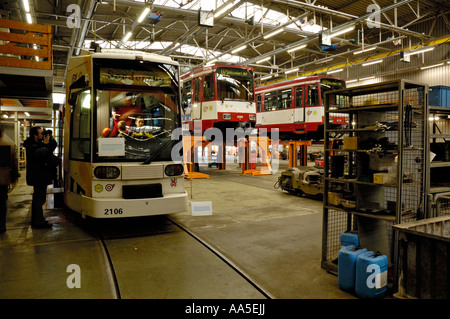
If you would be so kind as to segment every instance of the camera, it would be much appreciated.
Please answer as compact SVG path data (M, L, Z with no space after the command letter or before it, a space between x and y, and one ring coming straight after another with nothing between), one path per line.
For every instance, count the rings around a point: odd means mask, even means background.
M48 136L52 136L52 130L44 130L43 133L44 137Z

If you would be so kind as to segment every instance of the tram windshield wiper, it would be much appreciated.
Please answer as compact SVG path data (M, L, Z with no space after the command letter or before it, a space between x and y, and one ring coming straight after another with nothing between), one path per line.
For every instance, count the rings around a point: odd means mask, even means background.
M162 152L165 148L173 142L172 139L170 139L166 142L156 151L146 160L140 165L147 165L154 161Z

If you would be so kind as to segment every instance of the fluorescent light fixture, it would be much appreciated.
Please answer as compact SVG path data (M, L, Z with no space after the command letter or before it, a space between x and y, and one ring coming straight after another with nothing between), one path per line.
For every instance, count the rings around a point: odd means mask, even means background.
M28 1L29 0L22 0L24 7L24 8L26 12L30 12L30 7Z
M375 76L371 76L371 77L362 78L360 79L361 81L373 79L375 78Z
M300 69L298 68L295 68L285 71L285 74L294 73L292 72L296 72Z
M443 64L445 63L441 63L437 64L428 66L422 67L419 69L423 70L436 67L441 66L445 65Z
M345 84L352 83L359 81L357 79L353 79L353 80L344 81L347 83Z
M435 47L424 47L426 48L422 48L420 49L414 50L407 52L405 50L405 55L413 55L426 52L434 50Z
M267 80L273 77L271 76L273 75L267 75L269 76L260 77L259 79L262 81Z
M288 50L286 51L289 53L302 49L306 47L306 44L304 44L290 49Z
M66 94L64 93L52 93L52 99L54 104L64 104L65 102Z
M9 117L9 115L7 114L3 114L2 117L6 119L10 118Z
M146 7L139 17L137 21L139 23L141 23L150 11L150 8L148 7Z
M362 64L362 66L367 66L383 62L383 59L378 60L365 63Z
M129 41L127 40L131 37L132 33L130 30L124 37L122 41L124 42Z
M28 117L31 115L27 112L24 112L24 114Z
M377 49L377 47L375 46L373 47L372 47L365 49L357 51L356 50L353 54L355 55L370 51Z
M264 34L264 39L267 39L271 37L284 31L284 28L280 28L280 29L274 31L265 35Z
M325 62L330 62L335 58L327 58L329 59L325 59L320 61L315 62L316 66L318 64L327 63Z
M237 48L230 52L233 54L234 54L245 49L247 46L248 45L243 45Z
M234 0L233 0L231 1L230 1L215 13L214 14L214 18L216 18L222 14L227 10L233 6L234 4Z
M270 55L269 57L264 58L260 60L256 61L256 64L259 64L270 60L271 59Z
M31 24L32 24L32 17L30 13L26 13L26 18L28 23Z
M336 37L345 33L352 31L355 28L354 24L353 26L346 28L336 32L331 33L330 36L331 37Z
M327 72L327 74L332 74L340 72L344 71L343 70L343 68L339 69L333 70Z

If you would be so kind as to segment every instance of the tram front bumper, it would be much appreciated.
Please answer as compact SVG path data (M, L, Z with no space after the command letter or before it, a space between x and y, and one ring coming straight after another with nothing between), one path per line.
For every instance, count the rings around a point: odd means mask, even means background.
M186 190L184 193L168 194L163 197L155 198L133 199L92 198L81 195L81 212L82 216L89 216L95 218L112 218L133 217L157 215L169 214L187 211L188 209L188 196Z

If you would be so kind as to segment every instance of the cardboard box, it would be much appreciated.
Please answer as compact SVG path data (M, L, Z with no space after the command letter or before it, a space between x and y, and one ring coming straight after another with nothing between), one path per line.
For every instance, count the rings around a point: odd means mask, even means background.
M343 149L350 150L356 150L358 146L358 137L344 137L343 141Z
M396 178L395 174L389 173L375 173L373 176L373 182L379 184L388 184L393 185L391 184L396 184L395 179Z
M330 192L328 194L328 203L335 206L339 206L342 198L342 193Z

